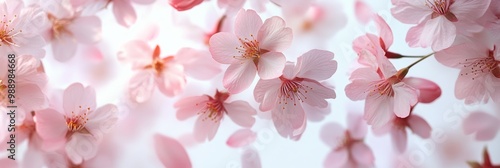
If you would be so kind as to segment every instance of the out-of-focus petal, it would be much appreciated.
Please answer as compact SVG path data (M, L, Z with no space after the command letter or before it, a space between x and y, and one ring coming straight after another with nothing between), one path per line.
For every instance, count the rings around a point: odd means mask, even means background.
M68 31L72 32L73 37L79 42L85 44L91 44L97 42L102 39L101 38L101 23L100 19L96 16L85 16L81 17L78 17L71 22L73 23L67 26Z
M36 112L36 123L35 121L37 134L45 140L56 140L63 139L67 133L68 129L65 122L64 116L60 113L52 109L44 109L46 110L41 110Z
M327 168L340 168L345 167L345 166L349 161L349 154L347 150L348 149L342 148L338 150L332 150L327 156L324 162L324 167Z
M373 167L374 166L375 158L373 153L369 146L362 142L357 142L352 146L351 150L354 161L358 163L358 165L363 166L369 167Z
M256 140L257 136L257 134L251 130L249 129L241 129L237 131L230 136L227 141L226 144L231 147L236 148L242 147L248 145L252 143Z
M112 8L115 17L118 23L123 26L128 27L135 23L137 17L135 11L130 2L131 1L113 1L113 10Z
M417 115L410 115L407 120L408 121L408 125L412 132L423 138L430 138L432 128L431 130L431 128L429 124L421 117Z
M154 134L154 139L155 151L158 157L164 166L168 168L172 168L176 167L183 168L191 168L192 166L191 161L187 152L183 146L176 140L162 135L156 134L155 136Z
M322 126L320 133L320 137L322 141L332 148L336 148L340 141L343 140L345 135L346 129L341 126L340 124L334 122L330 122Z

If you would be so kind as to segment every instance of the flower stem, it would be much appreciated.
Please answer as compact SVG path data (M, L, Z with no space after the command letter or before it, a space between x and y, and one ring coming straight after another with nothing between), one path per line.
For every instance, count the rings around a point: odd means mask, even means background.
M431 53L422 57L418 60L415 62L411 64L407 67L409 69L413 66L427 58L433 55L435 53Z

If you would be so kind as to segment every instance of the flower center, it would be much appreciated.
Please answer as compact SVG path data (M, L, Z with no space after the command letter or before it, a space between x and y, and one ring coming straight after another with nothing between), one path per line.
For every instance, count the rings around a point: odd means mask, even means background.
M496 48L496 46L495 45L494 49L489 51L489 56L485 58L473 58L465 59L465 61L459 64L463 64L464 72L459 75L464 76L468 76L472 77L472 80L475 80L478 76L483 75L488 73L492 73L495 77L500 78L500 61L494 59L494 52Z
M359 142L360 140L353 139L350 134L349 130L346 130L343 137L339 139L337 147L336 146L335 150L340 150L344 148L350 148L355 142Z
M453 22L457 22L458 20L456 16L452 13L449 11L450 7L454 2L454 0L426 0L425 5L430 8L433 12L431 16L432 19L442 15L446 17L449 21Z
M60 37L62 33L67 33L72 34L66 28L66 26L72 21L68 19L59 19L57 18L53 15L49 13L48 16L49 21L53 22L52 23L52 29L53 37L57 39L58 38Z
M16 32L14 28L9 28L9 24L11 24L13 19L8 19L6 15L3 15L4 18L0 21L0 23L2 26L0 28L0 46L2 46L2 44L15 46L18 47L13 40L14 37L19 34L22 33L22 30L17 31ZM14 15L14 19L16 19L18 15Z
M79 106L79 113L75 115L74 111L71 112L71 116L65 116L66 123L69 131L74 132L82 130L85 126L86 122L87 124L88 119L87 115L90 110L91 110L90 107L86 108L87 109L82 109L82 106Z
M392 87L392 85L397 83L401 81L395 76L393 76L385 80L376 81L373 85L373 87L370 91L369 95L372 95L377 94L383 96L388 96L393 97L394 95L394 91Z
M252 39L244 38L245 39L239 38L239 40L241 43L241 45L237 47L236 48L241 55L239 56L233 56L233 58L242 60L247 59L254 59L255 62L257 60L261 57L259 56L265 52L263 50L262 52L259 46L259 42L255 39L253 35L250 35Z
M298 101L299 102L304 102L305 99L307 99L306 93L307 95L308 91L314 89L308 86L307 86L300 83L303 79L297 78L293 80L290 80L283 77L280 77L280 78L282 82L279 92L278 96L279 98L279 102L277 103L285 105L289 103L288 101L293 102L294 106L296 106ZM283 110L284 109L286 108L283 106Z
M222 117L224 109L223 102L229 97L229 93L225 92L220 92L217 90L215 95L214 98L210 97L208 101L204 103L205 107L204 107L197 113L198 115L209 114L206 116L207 117L202 119L202 121L209 119L214 122L218 122ZM201 104L196 104L197 107Z

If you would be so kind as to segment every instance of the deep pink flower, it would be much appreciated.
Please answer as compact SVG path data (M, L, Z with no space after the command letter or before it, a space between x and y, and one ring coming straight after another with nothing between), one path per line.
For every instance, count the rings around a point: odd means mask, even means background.
M378 58L379 65L380 69L376 70L369 68L359 68L352 73L350 78L351 83L346 86L345 90L347 97L354 101L366 99L365 104L364 117L367 121L368 124L378 128L389 122L392 118L393 114L401 118L407 117L410 113L410 108L416 104L418 99L418 93L416 89L406 84L403 80L408 70L407 68L397 71L395 69L393 65L385 58Z
M407 128L411 130L415 134L424 139L430 138L431 128L429 124L421 117L417 115L411 114L405 118L400 118L396 116L393 117L392 120L383 127L374 130L377 134L381 134L390 133L392 140L392 142L396 148L398 152L403 153L406 149L408 141Z
M293 63L287 63L282 76L278 78L266 80L260 79L255 88L254 93L255 100L260 103L260 111L267 111L271 110L273 122L281 136L285 137L289 137L293 139L298 139L305 129L306 118L303 103L307 104L313 107L308 113L314 113L319 108L326 108L328 105L326 99L332 99L336 97L335 91L321 84L320 81L328 79L336 72L337 66L337 62L333 59L335 55L331 52L323 50L311 50L299 57L295 66Z
M209 44L212 57L218 62L224 64L230 64L224 75L223 82L224 86L231 93L238 93L248 88L254 79L257 71L261 79L272 79L280 76L285 65L286 57L280 52L289 47L292 41L292 30L285 26L285 22L279 17L272 17L268 19L263 23L258 14L252 10L240 10L236 17L235 24L235 33L221 32L214 35L210 38Z
M199 114L199 116L195 124L194 133L195 139L199 141L212 140L214 137L224 116L227 115L235 123L243 127L250 128L255 122L255 118L252 116L256 114L256 110L252 108L248 102L239 100L231 102L226 102L230 95L229 93L217 91L213 97L207 95L188 97L180 100L174 104L174 107L178 109L176 115L178 120L184 120Z
M188 10L202 3L204 1L202 0L169 0L169 3L172 7L178 11L183 11Z
M96 154L98 145L102 139L104 134L115 125L118 119L117 115L118 111L116 105L108 104L96 109L95 90L91 87L85 87L79 83L71 84L64 92L63 97L63 111L61 112L51 109L37 111L35 116L36 126L36 131L47 144L51 144L55 150L63 146L66 154L74 164L79 164L86 160L93 158Z
M475 139L479 141L486 141L494 139L496 135L500 129L500 119L487 113L483 112L474 112L467 116L464 120L462 126L464 133L469 135L470 134L475 134Z
M498 48L500 45L500 41L491 46L479 41L473 41L454 46L436 53L435 56L438 62L450 67L461 69L461 70L455 85L455 96L459 99L464 99L466 104L469 104L477 102L485 102L491 99L496 102L500 102L500 89L497 88L500 86L500 49Z
M39 27L43 26L43 12L39 8L31 7L24 7L23 1L15 0L6 0L1 2L0 3L0 12L1 16L0 23L0 53L3 53L2 57L7 57L7 54L12 53L18 55L31 55L38 59L43 58L45 54L43 47L46 42L40 34ZM7 65L6 63L1 65Z
M131 79L129 85L129 94L133 100L140 103L149 100L156 85L162 93L168 96L174 96L180 93L184 88L186 84L186 75L199 79L204 80L210 79L221 71L218 64L211 59L208 52L187 48L181 48L175 56L160 57L160 47L156 46L154 50L150 48L148 44L144 41L136 40L125 44L118 54L118 59L126 63L132 63L132 69L139 71Z
M47 8L45 10L48 19L51 24L46 31L46 40L50 41L54 57L58 61L64 62L72 58L76 53L79 43L84 44L93 44L101 40L101 20L96 16L91 16L81 15L81 12L76 9L67 1L63 1L62 4L46 4ZM54 1L46 3L58 3Z
M367 132L367 126L363 119L361 115L357 115L352 113L348 113L347 129L345 129L340 125L336 123L328 123L322 127L321 132L321 140L333 149L327 156L324 162L324 167L327 168L356 167L373 167L374 165L375 158L373 153L369 146L364 143L364 138Z
M169 137L157 134L154 137L155 152L162 163L164 167L171 168L169 167L187 168L191 168L192 166L191 161L188 154L183 146L176 140Z
M391 10L394 17L400 21L407 24L418 24L409 30L406 39L407 43L412 47L427 47L431 46L434 51L438 51L450 47L454 42L458 34L459 35L469 35L481 31L482 27L475 21L485 13L491 0L427 0L423 1L407 0L399 0L393 4L396 6Z

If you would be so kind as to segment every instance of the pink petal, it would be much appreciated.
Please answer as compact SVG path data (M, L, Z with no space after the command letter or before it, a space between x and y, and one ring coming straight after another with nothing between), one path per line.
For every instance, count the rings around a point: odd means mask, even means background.
M477 78L474 80L471 79L471 77L459 75L457 80L455 84L455 94L456 98L461 99L465 99L465 104L469 104L481 101L487 98L487 94L486 90L485 83L484 84L485 79ZM459 74L465 74L467 70L468 69L462 69Z
M367 127L366 123L363 119L363 116L359 114L357 114L353 112L349 112L347 118L347 127L353 139L363 139L365 136L367 132Z
M8 158L3 158L1 159L0 160L0 165L2 165L2 167L7 168L18 168L19 166L18 162L15 161Z
M196 121L195 124L194 131L194 135L195 139L199 142L204 142L207 138L210 142L212 140L217 132L218 129L221 121L221 118L216 118L218 119L213 120L208 117L208 113L203 113L205 114L200 115Z
M167 65L166 63L166 68L161 72L160 76L156 78L157 84L160 91L167 96L171 97L177 95L183 90L186 85L186 81L184 71L184 69L182 65L175 63L168 63Z
M135 101L139 103L142 103L150 99L151 96L156 85L154 80L155 78L153 72L147 70L144 70L140 71L131 78L129 84L129 93L131 98Z
M174 104L174 108L178 108L177 111L176 116L178 120L184 120L186 119L194 116L204 108L205 108L205 102L209 100L209 96L203 95L205 96L197 96L189 97L181 99Z
M80 83L74 83L69 86L65 90L63 94L63 108L65 113L70 115L72 111L76 113L80 112L80 109L90 108L92 110L96 109L96 95L95 91L92 87L88 86L84 88L84 86Z
M254 11L249 9L250 10L245 10L241 9L238 13L235 19L235 25L234 29L236 36L242 39L248 38L247 39L257 38L256 37L258 32L263 23L262 20L258 14Z
M345 88L346 96L350 99L354 101L358 100L362 100L366 98L368 94L368 90L372 87L372 83L375 81L380 80L379 76L373 69L369 68L359 68L354 71L351 75L350 79L352 82L348 84Z
M375 70L378 69L378 64L377 57L383 56L384 51L380 43L381 41L379 37L372 34L367 34L363 36L360 36L353 41L353 49L355 50L359 57L358 58L358 62L363 65L370 67Z
M407 134L405 129L403 128L399 128L393 127L393 129L391 131L392 144L393 142L395 146L398 151L398 152L402 153L406 150L407 144Z
M101 140L105 134L109 133L111 129L115 126L118 120L118 108L114 105L110 104L106 104L92 112L88 115L88 119L87 123L85 127L93 136L95 138L99 140Z
M401 82L394 85L393 84L394 96L394 108L393 110L397 117L403 118L407 117L410 113L410 108L416 104L418 100L417 93L414 89L407 85Z
M23 108L27 111L37 110L47 108L49 105L49 101L47 97L42 91L36 84L18 84L17 87L17 91L15 97L16 95L18 106L19 106Z
M239 100L238 101L234 101L230 103L224 103L224 107L226 110L227 115L228 115L231 120L240 126L250 128L255 123L255 119L253 115L257 114L256 110L252 108L248 102Z
M469 134L476 133L475 139L477 140L484 141L492 140L496 135L497 134L499 129L500 129L500 125L498 124L500 120L494 116L484 112L474 112L467 116L464 120L462 126L465 134Z
M238 60L233 57L235 56L240 56L242 55L239 50L235 49L241 45L241 43L235 35L231 33L225 32L221 32L216 34L215 34L210 38L209 43L209 49L213 59L218 62L224 64L229 64L236 63Z
M422 21L423 19L432 14L432 10L429 7L425 6L425 3L420 1L408 0L398 0L394 5L396 6L391 9L391 11L392 15L398 20L406 24L416 24Z
M59 38L52 40L52 42L51 46L54 56L55 59L60 62L65 62L69 60L74 57L77 48L77 44L70 35L66 34L62 34Z
M334 90L330 88L324 86L316 81L310 80L303 80L303 81L299 83L301 84L306 88L308 92L307 93L303 93L306 98L305 98L304 102L312 106L323 108L327 107L328 103L325 99L332 99L336 98L336 94Z
M222 71L219 64L212 59L209 52L205 51L197 50L189 48L181 48L178 52L175 58L178 62L184 66L184 70L187 75L191 76L196 79L207 80L212 78L216 75Z
M261 56L258 62L257 67L258 73L260 78L264 80L269 79L277 78L277 77L281 76L285 67L286 60L285 56L281 53L277 52L269 52L262 55Z
M487 53L488 49L484 45L480 44L477 42L473 42L471 43L467 43L455 45L449 48L440 51L435 53L435 57L437 61L447 66L453 67L456 68L463 68L463 63L466 59L470 59L487 57ZM482 54L477 54L479 53L484 53Z
M335 55L331 52L324 50L320 50L314 49L305 53L301 56L297 58L297 64L294 70L297 77L312 79L318 81L325 80L329 78L336 72L337 68L337 62L333 59Z
M258 152L251 148L245 150L241 157L242 163L242 168L259 168L263 167L261 165L260 157L258 153Z
M231 93L234 94L239 93L248 88L254 80L257 69L256 68L253 61L244 61L244 62L232 64L228 67L224 75L223 82L224 87Z
M159 134L155 134L154 137L155 150L158 157L164 166L169 168L172 167L187 168L191 168L192 166L191 161L187 152L183 146L176 140Z
M139 40L136 40L128 42L118 51L118 60L123 62L126 63L132 63L134 69L142 69L153 62L153 50L147 43L147 42Z
M387 79L396 74L397 72L397 71L394 66L389 60L387 57L377 57L377 63L378 61L380 71L382 72L383 78Z
M364 118L370 126L371 124L374 129L375 129L379 128L383 126L388 123L392 119L394 112L393 113L394 107L394 99L391 98L386 96L368 96L366 99L365 103L364 112Z
M357 164L361 166L372 167L374 166L375 158L373 153L369 146L362 142L357 142L352 146L351 151L355 162L357 162Z
M116 19L119 24L123 26L128 27L135 23L137 17L134 9L129 1L113 1L113 12Z
M432 102L441 96L441 90L439 86L435 83L429 80L421 78L409 77L407 77L403 79L404 83L418 90L418 102L423 103L430 103Z
M349 154L347 150L348 149L342 148L339 150L332 150L327 156L324 162L324 167L327 168L340 168L345 167L349 160Z
M79 42L85 44L92 44L101 40L101 30L102 28L100 19L96 16L85 16L81 17L78 17L72 21L72 24L68 25L67 28L72 34L75 39Z
M231 135L228 139L226 143L229 147L237 148L242 147L248 145L252 143L256 140L257 136L257 134L251 130L249 129L240 129Z
M44 109L46 110L41 110L36 112L36 117L35 115L36 120L35 125L36 123L36 130L39 136L45 140L57 140L64 139L67 132L68 131L64 117L62 114L52 109Z
M281 81L278 79L264 80L260 79L262 80L259 80L255 87L254 92L254 97L256 101L260 103L259 109L262 111L268 111L274 108L278 99L278 97L279 89L281 85Z
M178 11L183 11L188 10L202 3L204 1L202 0L169 0L169 4Z
M462 19L473 20L478 18L482 16L487 11L488 7L490 4L491 0L470 0L468 1L456 1L450 6L450 10L457 18Z
M276 129L281 136L287 138L292 138L301 134L301 132L297 132L296 130L301 129L303 129L303 127L305 119L305 114L301 106L299 105L297 106L292 103L287 103L289 104L283 104L285 105L275 107L271 112L272 112L272 116L273 122L276 128Z
M81 162L86 161L96 156L98 149L98 143L94 138L93 136L89 134L75 133L71 136L71 138L66 145L65 148L66 153L68 157L71 161L72 163L77 165L83 163Z
M259 45L261 49L265 49L271 51L282 51L286 49L291 45L293 37L292 33L292 29L288 27L285 27L285 21L279 17L275 16L265 20L264 24L259 28L258 34L257 41L259 41Z
M375 15L374 18L374 20L379 30L380 37L383 41L385 48L383 49L388 50L391 45L392 45L394 37L392 31L390 27L383 18L379 15Z
M330 122L322 126L320 133L320 137L322 141L332 148L336 148L339 142L343 139L344 139L346 129L341 126L340 124L334 122Z
M366 3L361 0L356 0L355 3L355 15L358 20L359 21L364 24L366 24L371 20L374 13L373 12L371 8Z
M325 108L314 107L307 104L308 103L303 103L302 106L305 112L306 112L306 116L308 121L318 122L322 121L332 112L332 108L331 105L329 105Z
M421 39L421 35L424 33L423 30L425 28L426 22L422 22L413 27L411 27L408 31L407 35L405 39L409 46L412 47L428 47L429 45L429 43L427 42L423 42Z
M425 139L430 138L431 130L432 130L429 124L421 117L417 115L410 115L407 120L409 125L408 125L412 132Z
M424 43L431 44L432 50L437 51L450 47L453 43L457 34L455 25L444 17L445 16L441 16L430 20L426 23L421 36L420 35L420 40Z

